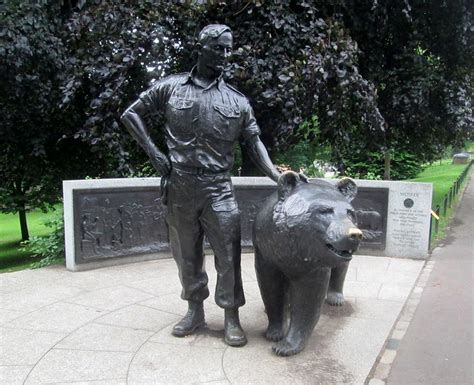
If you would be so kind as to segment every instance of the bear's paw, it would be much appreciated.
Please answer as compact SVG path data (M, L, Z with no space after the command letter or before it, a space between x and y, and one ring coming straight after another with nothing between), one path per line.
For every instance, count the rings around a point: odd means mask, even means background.
M304 346L305 345L301 342L303 341L298 342L287 339L284 339L272 346L272 349L275 354L279 356L290 356L298 353L303 350Z
M327 293L326 302L327 303L332 306L341 306L343 305L345 301L344 297L342 293L333 291L330 291Z

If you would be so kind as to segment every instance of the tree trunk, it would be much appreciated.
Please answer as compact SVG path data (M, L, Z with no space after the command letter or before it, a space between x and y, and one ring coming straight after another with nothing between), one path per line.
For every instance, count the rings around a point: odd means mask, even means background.
M390 165L391 159L389 150L387 150L384 155L384 180L390 180Z
M21 229L22 241L26 241L29 240L29 234L27 222L26 215L25 205L23 204L20 209L19 212L20 227Z

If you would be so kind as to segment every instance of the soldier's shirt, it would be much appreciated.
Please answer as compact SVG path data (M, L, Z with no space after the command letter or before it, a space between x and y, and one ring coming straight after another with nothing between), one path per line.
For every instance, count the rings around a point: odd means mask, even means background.
M234 162L234 145L239 141L245 141L256 135L260 135L260 130L256 122L253 111L246 97L238 91L230 86L221 78L217 79L206 88L201 87L192 80L193 69L190 73L172 75L157 82L149 89L140 95L140 100L146 107L149 114L163 113L166 119L165 130L165 135L171 163L188 167L204 168L212 172L220 172L230 170Z

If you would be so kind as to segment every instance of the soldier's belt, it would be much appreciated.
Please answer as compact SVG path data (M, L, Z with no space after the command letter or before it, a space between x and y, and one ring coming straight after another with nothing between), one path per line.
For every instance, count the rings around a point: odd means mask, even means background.
M172 169L182 172L195 175L210 176L224 175L229 174L229 170L221 171L214 171L204 168L200 168L196 167L188 166L173 164Z

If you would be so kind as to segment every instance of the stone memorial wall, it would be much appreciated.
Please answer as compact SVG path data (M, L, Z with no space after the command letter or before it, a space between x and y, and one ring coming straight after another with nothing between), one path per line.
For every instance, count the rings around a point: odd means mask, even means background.
M398 257L415 258L419 259L427 257L429 245L429 236L431 215L432 185L429 183L421 183L390 181L377 181L357 180L356 182L359 187L388 188L389 192L388 197L386 239L386 243L383 255L393 257ZM367 254L371 254L370 250Z
M63 182L66 244L66 267L71 270L81 270L121 263L171 257L165 217L167 208L161 203L159 178L135 178L133 179L110 179L67 181ZM359 224L364 236L358 254L422 258L426 257L428 248L431 201L431 184L357 180L359 191L353 203ZM242 247L252 248L251 234L253 221L262 201L276 189L276 184L268 178L258 177L236 177L233 181L241 213L242 235Z

